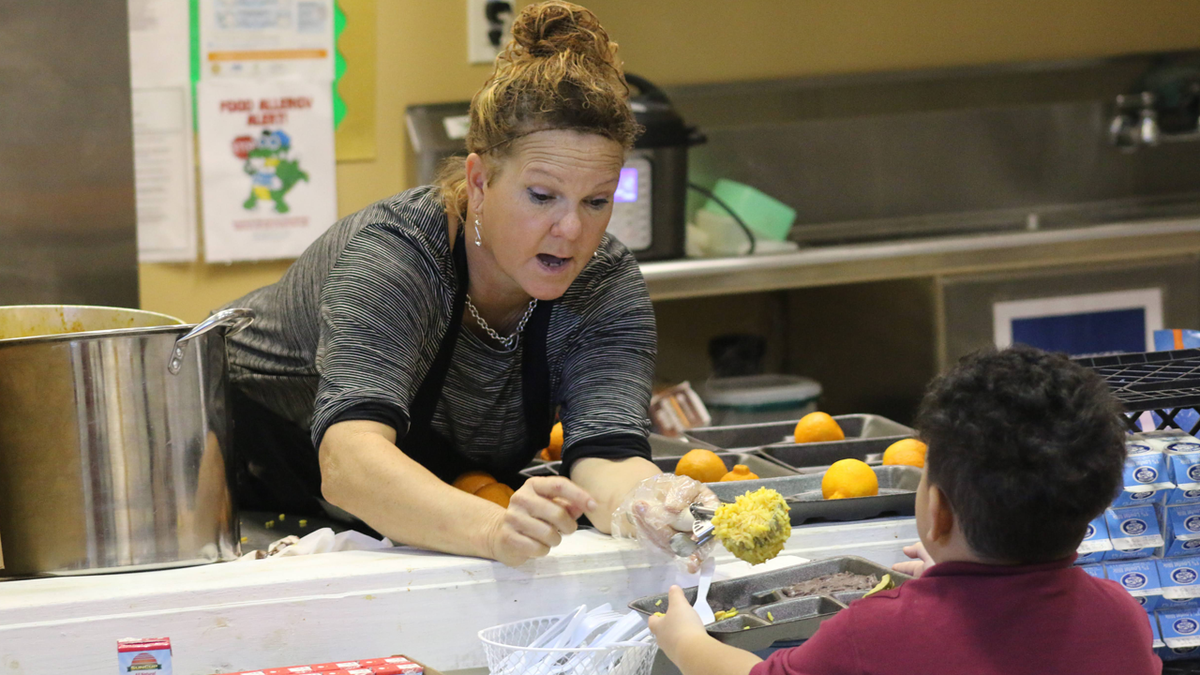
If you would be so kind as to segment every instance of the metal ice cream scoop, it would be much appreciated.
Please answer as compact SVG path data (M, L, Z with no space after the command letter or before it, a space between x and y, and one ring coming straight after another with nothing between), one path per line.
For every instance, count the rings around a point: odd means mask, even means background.
M715 509L708 508L694 503L689 507L693 518L692 527L693 536L681 531L673 535L670 540L670 547L675 554L680 557L689 557L700 547L706 544L713 538L715 529L711 521L715 513Z

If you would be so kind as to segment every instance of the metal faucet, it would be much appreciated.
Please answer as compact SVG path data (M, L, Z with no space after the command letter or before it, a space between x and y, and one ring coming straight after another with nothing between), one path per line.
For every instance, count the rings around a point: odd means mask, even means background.
M1116 112L1109 125L1109 134L1111 142L1122 151L1133 152L1141 145L1156 146L1163 139L1158 123L1158 114L1155 106L1156 96L1149 91L1132 95L1117 95L1116 100Z

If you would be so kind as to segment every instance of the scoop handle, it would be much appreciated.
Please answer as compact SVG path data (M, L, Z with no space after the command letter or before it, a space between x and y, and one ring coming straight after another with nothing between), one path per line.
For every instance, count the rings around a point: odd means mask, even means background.
M670 547L675 554L680 557L687 557L693 554L697 548L706 544L713 538L715 529L711 522L707 522L697 525L694 531L695 539L682 532L674 534L670 540Z

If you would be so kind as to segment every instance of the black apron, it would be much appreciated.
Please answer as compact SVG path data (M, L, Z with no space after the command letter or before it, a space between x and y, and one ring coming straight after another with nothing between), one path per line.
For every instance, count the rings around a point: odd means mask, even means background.
M397 443L405 454L448 483L468 470L485 470L516 489L524 479L518 473L548 443L554 412L551 405L547 351L548 326L553 301L539 301L523 332L522 393L527 438L526 447L498 464L486 466L459 453L450 441L433 429L432 421L452 359L461 325L469 279L464 236L460 227L452 254L457 284L449 324L436 355L410 406L408 431ZM234 422L235 496L239 508L319 516L327 514L320 492L321 479L317 455L308 432L256 402L234 387L232 397Z

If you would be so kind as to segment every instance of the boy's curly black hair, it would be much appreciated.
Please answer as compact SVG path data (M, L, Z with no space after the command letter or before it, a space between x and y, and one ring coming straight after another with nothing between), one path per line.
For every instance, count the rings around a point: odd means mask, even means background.
M954 369L932 382L919 409L915 426L928 446L927 479L945 494L968 544L978 555L999 562L1028 564L1063 559L1076 551L1090 521L1103 512L1120 490L1125 457L1124 432L1119 419L1121 407L1098 375L1060 355L1050 354L1024 345L1001 350L987 349L964 357Z

